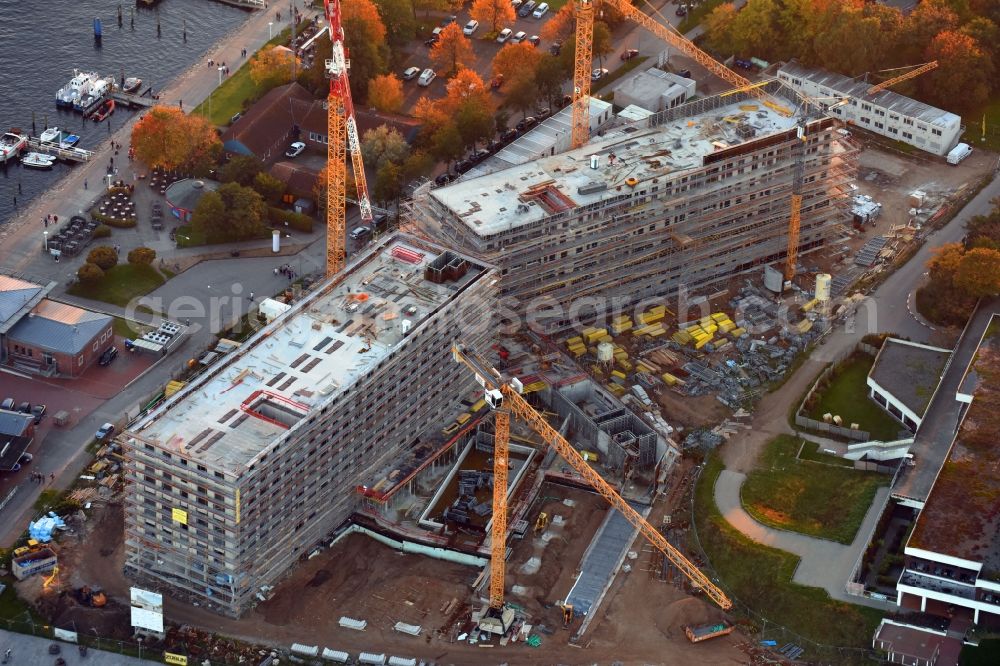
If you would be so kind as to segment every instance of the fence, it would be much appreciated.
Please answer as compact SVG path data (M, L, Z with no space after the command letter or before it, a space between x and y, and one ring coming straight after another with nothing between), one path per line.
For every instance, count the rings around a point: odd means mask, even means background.
M854 348L843 351L822 371L801 401L799 408L795 415L794 424L805 429L828 434L852 441L868 442L872 435L867 431L849 428L811 418L802 414L803 407L810 399L821 384L835 369L838 365L857 351L877 357L878 349L860 341Z

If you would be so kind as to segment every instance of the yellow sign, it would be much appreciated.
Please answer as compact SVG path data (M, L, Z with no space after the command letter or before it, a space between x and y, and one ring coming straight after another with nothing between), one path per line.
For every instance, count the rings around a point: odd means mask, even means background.
M188 658L185 656L164 652L164 663L168 664L172 664L180 666L187 666L188 662Z
M184 510L176 508L172 508L172 519L176 522L186 525L188 519L187 512Z
M241 512L240 501L240 489L236 487L235 496L235 523L239 524L241 519L240 510Z

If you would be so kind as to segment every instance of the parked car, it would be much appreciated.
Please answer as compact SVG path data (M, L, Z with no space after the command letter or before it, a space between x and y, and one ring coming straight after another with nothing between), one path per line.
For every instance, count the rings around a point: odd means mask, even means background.
M638 55L639 53L638 49L626 49L621 55L621 60L625 61L630 60Z
M734 59L734 64L738 67L749 70L753 69L754 65L753 65L752 61L739 58Z
M452 181L455 177L449 173L443 173L435 178L435 184L439 186L445 185Z
M432 47L439 41L439 37L435 34L430 37L429 39L425 40L424 45L428 47Z
M26 453L22 453L18 460L18 464L22 466L29 464L33 461L33 455L29 453L25 452Z
M549 6L547 2L543 2L538 5L533 12L532 16L536 19L540 19L549 11Z
M677 7L675 12L676 16L681 17L686 16L688 12L688 8L686 4L682 4Z
M237 112L232 116L230 120L231 124L232 124L238 121L242 116L242 112Z
M511 4L514 10L516 11L522 6L523 2L523 0L511 0Z
M116 347L112 346L107 349L99 358L99 366L107 366L111 364L118 355L118 351Z
M154 202L151 208L153 216L163 216L163 211L162 204L159 202Z
M17 411L23 414L32 414L32 407L30 402L21 402L18 407Z
M500 135L500 141L505 143L516 139L519 134L518 129L511 128L503 131Z
M526 18L532 13L536 6L536 2L533 0L527 0L520 8L518 12L518 16L522 18Z
M511 36L514 32L509 28L503 28L499 33L496 39L497 43L505 43Z
M14 399L9 397L4 399L2 403L0 403L0 409L11 411L14 411L15 403Z
M516 127L518 131L524 131L531 128L538 124L538 120L532 116L528 116L521 121L517 123Z
M562 45L562 41L555 41L549 48L549 52L553 55L557 56L560 55Z
M43 404L35 404L32 408L32 412L34 416L34 424L36 425L40 424L46 413L47 407Z
M682 70L677 74L680 76L684 78L691 78L692 74L690 70Z
M423 70L418 80L418 85L422 87L426 87L430 85L436 77L436 74L432 68L428 68Z
M596 68L592 71L592 75L591 77L592 81L596 81L602 78L608 74L609 70L605 68Z
M470 154L470 159L475 163L479 163L491 155L490 151L486 149L479 149Z
M538 35L532 35L528 40L533 46L537 47L540 45L541 39Z
M305 150L306 146L304 142L296 141L291 144L285 154L286 157L293 158L299 156Z
M403 80L409 81L415 78L421 73L421 68L413 66L408 68L403 72L402 76Z
M471 160L464 159L456 163L455 167L455 171L460 174L463 174L470 170L474 165Z
M472 36L477 30L479 26L479 22L473 19L468 22L463 29L463 34L467 36Z
M451 24L457 21L457 15L450 15L442 20L441 26L446 27Z
M520 43L525 40L527 36L524 31L518 31L511 39L511 43Z
M542 120L549 117L552 113L550 107L544 107L536 112L535 116L540 120Z
M354 240L359 240L365 238L371 234L371 229L366 226L360 226L353 229L350 233L350 238Z
M490 85L492 89L498 89L502 86L504 82L504 78L502 74L498 74L497 76L492 79Z
M95 432L95 439L99 440L103 440L111 435L115 430L115 425L111 423L105 423Z

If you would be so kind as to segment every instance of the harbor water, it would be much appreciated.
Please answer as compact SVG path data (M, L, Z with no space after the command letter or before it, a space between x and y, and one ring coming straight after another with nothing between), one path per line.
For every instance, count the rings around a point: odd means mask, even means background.
M223 37L237 28L251 15L247 11L212 0L163 0L150 9L134 0L78 0L55 2L0 0L0 133L15 128L31 133L33 111L36 135L51 125L80 136L79 148L96 150L109 141L108 121L96 123L75 112L55 108L55 93L69 81L76 69L116 78L133 76L143 79L143 90L150 86L157 92L190 67L205 60L205 54ZM0 165L0 225L6 224L15 214L56 184L73 166L59 162L51 172L27 169L14 160L5 166ZM112 131L121 127L135 112L119 107L109 118ZM102 35L99 46L94 37L95 18L101 19ZM119 27L119 7L123 24Z

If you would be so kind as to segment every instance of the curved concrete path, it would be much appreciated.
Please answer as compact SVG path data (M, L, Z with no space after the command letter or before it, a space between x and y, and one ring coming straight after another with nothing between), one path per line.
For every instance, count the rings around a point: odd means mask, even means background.
M751 517L742 506L740 491L747 475L724 469L718 478L714 490L715 501L720 511L729 524L749 538L762 544L791 553L801 558L793 576L793 581L803 585L824 588L834 599L881 609L892 608L891 604L861 597L846 594L845 582L849 580L854 566L866 545L868 539L879 517L879 510L890 490L887 486L880 487L850 547L827 540L765 526Z

